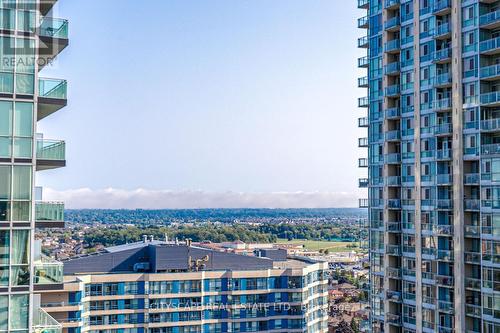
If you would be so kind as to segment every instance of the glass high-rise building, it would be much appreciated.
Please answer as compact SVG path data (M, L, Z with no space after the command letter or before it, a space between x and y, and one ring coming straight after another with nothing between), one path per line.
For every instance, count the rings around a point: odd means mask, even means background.
M358 0L358 7L367 11L366 16L359 19L358 26L368 32L358 40L358 47L368 50L366 56L359 59L358 67L367 69L367 76L359 79L359 86L369 89L367 95L359 99L359 106L367 110L366 117L359 120L359 126L368 128L368 136L359 140L359 146L368 148L367 158L360 159L358 166L368 168L368 179L360 180L360 186L368 188L368 199L360 200L360 206L369 208L371 277L371 330L375 332L500 332L500 268L500 1L490 0Z
M37 132L37 123L66 105L66 82L62 80L41 78L38 72L53 64L54 59L68 44L68 25L66 20L53 18L51 12L56 0L0 0L0 7L0 332L44 332L53 333L61 330L61 326L40 308L40 293L46 290L62 289L62 264L44 256L40 250L40 245L35 240L35 228L64 227L64 207L63 203L42 201L40 188L36 187L36 173L65 165L65 145L63 141L47 140Z

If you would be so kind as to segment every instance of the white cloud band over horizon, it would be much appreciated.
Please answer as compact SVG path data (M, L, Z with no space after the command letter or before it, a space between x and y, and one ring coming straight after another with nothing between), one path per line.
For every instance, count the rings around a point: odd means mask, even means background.
M229 208L347 208L357 207L358 194L343 192L281 192L259 193L246 193L229 191L223 192L212 192L200 190L186 190L182 191L162 190L149 190L145 189L127 190L111 188L96 190L88 188L73 189L60 191L44 187L43 200L64 201L67 209L178 209Z

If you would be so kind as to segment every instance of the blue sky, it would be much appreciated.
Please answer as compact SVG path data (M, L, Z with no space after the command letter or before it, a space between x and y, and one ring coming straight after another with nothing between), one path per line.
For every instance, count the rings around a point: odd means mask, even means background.
M331 195L331 204L322 202L319 206L355 205L357 179L362 173L356 168L357 160L364 152L356 148L357 137L365 134L356 128L356 119L364 114L356 106L356 98L365 93L356 87L357 77L363 75L356 67L356 60L363 52L356 49L356 39L363 33L356 28L356 19L363 14L356 7L356 1L322 0L105 0L61 0L53 15L70 19L70 45L60 56L54 67L43 71L42 76L67 78L69 82L69 106L39 123L39 130L48 138L67 140L68 168L39 173L37 183L52 189L51 195L67 200L70 192L85 188L88 195L107 188L121 189L123 193L130 193L139 188L152 191L219 193L231 191L236 193L315 192ZM337 202L337 195L342 195L345 200Z

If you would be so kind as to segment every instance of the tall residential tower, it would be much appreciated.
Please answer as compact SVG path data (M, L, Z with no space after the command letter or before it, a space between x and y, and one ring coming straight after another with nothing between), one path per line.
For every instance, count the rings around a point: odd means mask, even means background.
M367 76L359 79L359 87L368 88L368 95L359 99L359 107L368 110L365 118L359 119L359 126L368 128L368 136L359 140L359 146L368 148L368 156L359 160L359 166L368 168L368 179L360 180L360 186L368 188L368 199L360 200L360 206L369 208L371 277L371 326L373 332L499 332L500 325L500 1L490 0L358 0L358 8L367 10L366 16L359 19L358 26L368 33L358 40L358 46L367 50L367 56L359 59L359 67L368 69Z
M0 5L0 332L58 332L62 327L40 308L40 293L46 290L62 289L62 264L43 256L35 239L35 228L62 227L64 206L60 203L41 201L41 190L35 186L37 172L65 166L65 144L61 141L46 140L37 131L37 122L45 118L66 105L66 84L65 80L44 79L39 77L39 71L51 64L53 59L68 45L68 21L52 18L50 13L56 0L1 0Z

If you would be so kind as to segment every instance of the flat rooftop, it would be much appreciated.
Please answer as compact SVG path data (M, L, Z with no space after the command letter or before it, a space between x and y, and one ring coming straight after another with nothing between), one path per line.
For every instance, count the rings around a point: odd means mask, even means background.
M160 241L149 240L146 241L110 247L96 253L74 257L64 261L64 275L71 275L110 273L132 273L136 272L149 273L184 272L196 271L188 262L199 262L198 270L202 271L239 270L257 270L279 268L303 268L311 264L311 261L286 258L286 254L281 258L279 253L267 252L265 256L250 256L231 253L191 245Z

